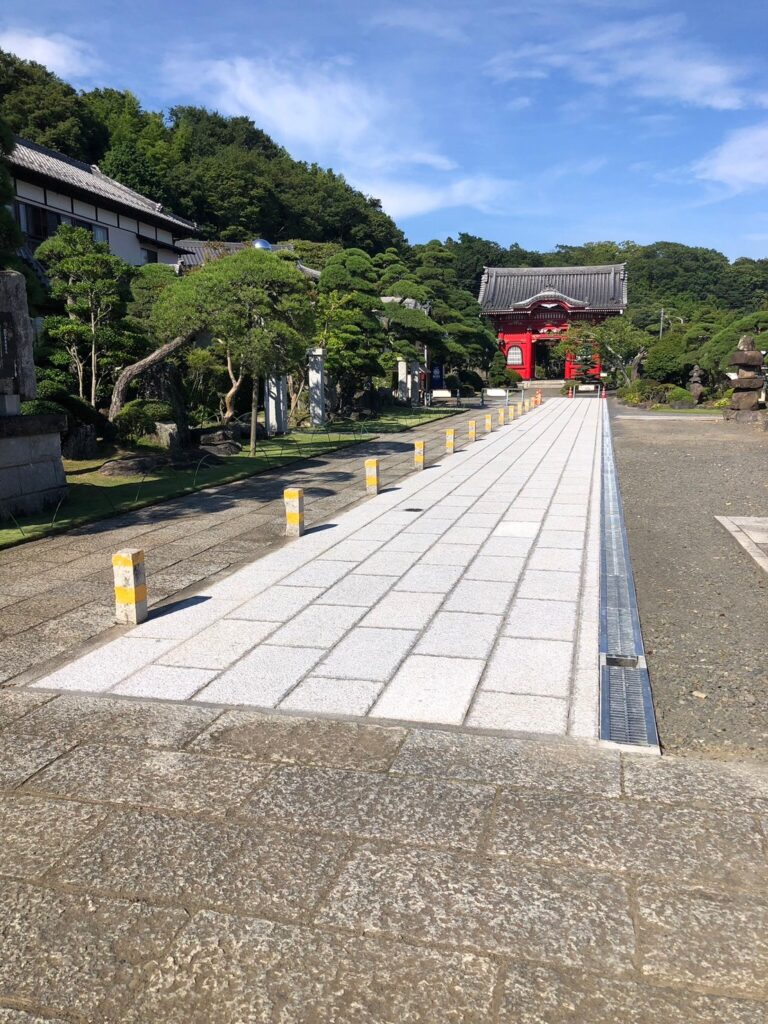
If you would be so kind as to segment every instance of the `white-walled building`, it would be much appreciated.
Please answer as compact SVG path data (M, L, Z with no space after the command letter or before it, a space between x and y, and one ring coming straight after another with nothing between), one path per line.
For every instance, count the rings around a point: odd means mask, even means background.
M8 160L15 187L14 211L25 241L25 247L31 256L39 243L54 233L62 222L91 230L95 240L107 242L113 254L136 266L150 263L176 264L187 250L176 243L178 239L193 234L197 226L100 172L97 166L72 159L40 145L17 138L15 147Z

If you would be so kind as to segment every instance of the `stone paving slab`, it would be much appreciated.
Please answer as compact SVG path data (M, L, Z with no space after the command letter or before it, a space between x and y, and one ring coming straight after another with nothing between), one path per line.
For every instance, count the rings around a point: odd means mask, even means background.
M323 529L309 534L184 600L155 611L147 622L32 684L35 690L76 690L214 704L536 733L597 736L598 655L596 630L575 636L575 621L597 622L596 559L601 406L556 399L532 413L371 500L330 520Z
M486 1024L658 1024L759 1024L768 1010L766 814L759 814L768 781L765 769L648 757L569 738L531 739L296 716L67 693L20 705L17 692L1 691L0 754L17 759L13 776L0 777L0 1023L30 1024L49 1019L76 1024L228 1024L232 1021L329 1024Z

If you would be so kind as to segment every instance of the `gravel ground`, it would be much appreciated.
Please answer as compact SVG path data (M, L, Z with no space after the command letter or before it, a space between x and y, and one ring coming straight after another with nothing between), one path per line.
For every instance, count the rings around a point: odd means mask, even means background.
M743 516L768 515L768 434L719 422L627 417L628 411L611 402L614 437L627 527L660 736L665 751L679 755L768 761L768 675L765 633L768 620L768 577L713 518L717 515Z

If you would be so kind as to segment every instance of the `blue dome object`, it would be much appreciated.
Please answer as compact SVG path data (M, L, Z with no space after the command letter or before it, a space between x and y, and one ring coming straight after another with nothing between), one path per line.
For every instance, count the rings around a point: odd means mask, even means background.
M272 250L272 245L267 240L259 238L252 242L252 246L257 249L266 250Z

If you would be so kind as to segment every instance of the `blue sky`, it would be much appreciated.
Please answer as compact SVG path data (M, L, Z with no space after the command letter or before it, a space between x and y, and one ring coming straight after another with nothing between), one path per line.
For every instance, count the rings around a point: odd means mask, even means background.
M166 108L176 103L200 103L228 114L247 114L295 156L341 170L354 185L380 198L413 242L466 232L533 248L602 239L671 240L717 248L731 256L768 257L768 5L752 0L684 0L671 6L652 0L490 0L484 5L452 0L420 0L407 4L346 0L164 1L39 0L27 11L19 4L0 15L0 47L37 59L80 88L104 85L132 89L149 109Z

